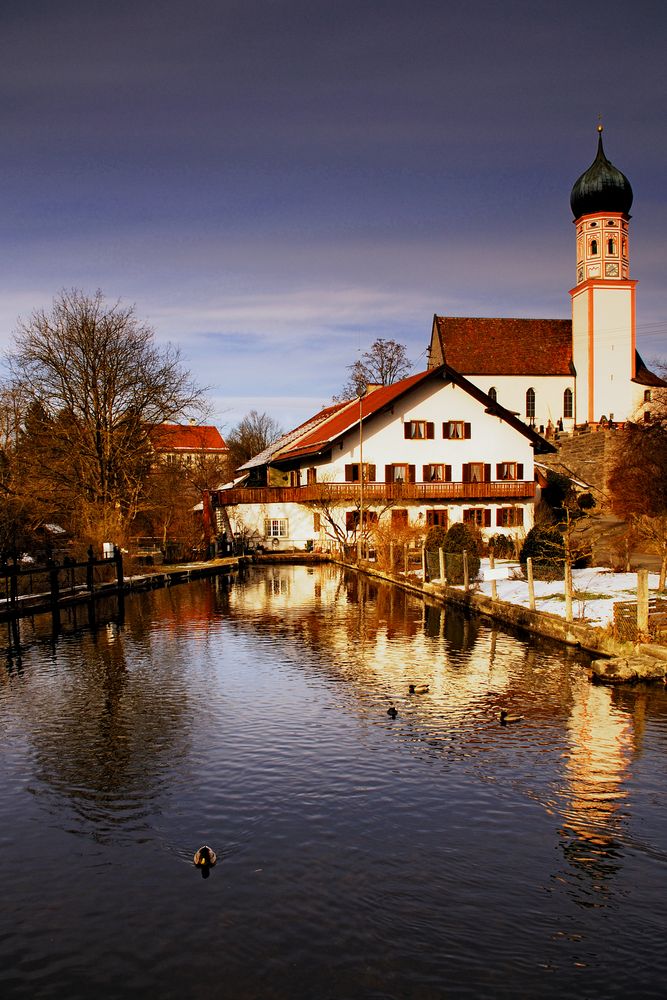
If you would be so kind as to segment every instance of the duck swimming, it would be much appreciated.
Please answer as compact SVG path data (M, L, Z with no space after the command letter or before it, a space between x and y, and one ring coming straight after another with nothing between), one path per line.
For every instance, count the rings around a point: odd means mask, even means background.
M206 868L214 866L217 861L217 856L213 850L208 846L204 845L197 850L193 859L195 866Z
M505 725L519 722L524 719L524 715L510 715L505 709L501 709L499 719L501 725Z
M411 683L409 686L409 694L424 694L429 692L430 684L415 684Z
M388 709L387 711L387 715L394 719L399 715L398 711L393 704Z

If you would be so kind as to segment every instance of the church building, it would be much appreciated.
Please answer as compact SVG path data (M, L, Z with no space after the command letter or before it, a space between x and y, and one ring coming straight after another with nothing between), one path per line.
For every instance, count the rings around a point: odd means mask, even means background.
M571 290L572 320L493 318L434 317L429 352L429 368L446 363L530 425L545 431L551 427L572 430L575 425L595 425L636 419L650 419L652 389L666 383L647 369L636 349L636 281L630 277L629 232L633 194L629 180L606 158L599 124L597 156L591 165L576 181L569 196L574 219L576 247L576 284Z

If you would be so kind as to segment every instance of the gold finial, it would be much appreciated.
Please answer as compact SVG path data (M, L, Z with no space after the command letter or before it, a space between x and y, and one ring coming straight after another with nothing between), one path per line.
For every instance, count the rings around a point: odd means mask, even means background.
M597 129L598 133L603 133L602 115L598 113L598 122Z

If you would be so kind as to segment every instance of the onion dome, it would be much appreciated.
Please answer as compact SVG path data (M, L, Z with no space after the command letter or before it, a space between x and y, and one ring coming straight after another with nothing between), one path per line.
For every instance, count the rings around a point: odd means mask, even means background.
M599 136L597 155L590 167L578 178L571 191L570 202L575 219L587 214L613 212L628 214L633 200L633 192L628 179L605 157L602 141L602 125L598 125Z

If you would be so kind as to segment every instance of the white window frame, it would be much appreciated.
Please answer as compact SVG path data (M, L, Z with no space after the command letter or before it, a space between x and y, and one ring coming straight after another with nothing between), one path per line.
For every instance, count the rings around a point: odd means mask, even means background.
M264 533L266 538L289 538L289 522L287 518L265 518L264 525Z

